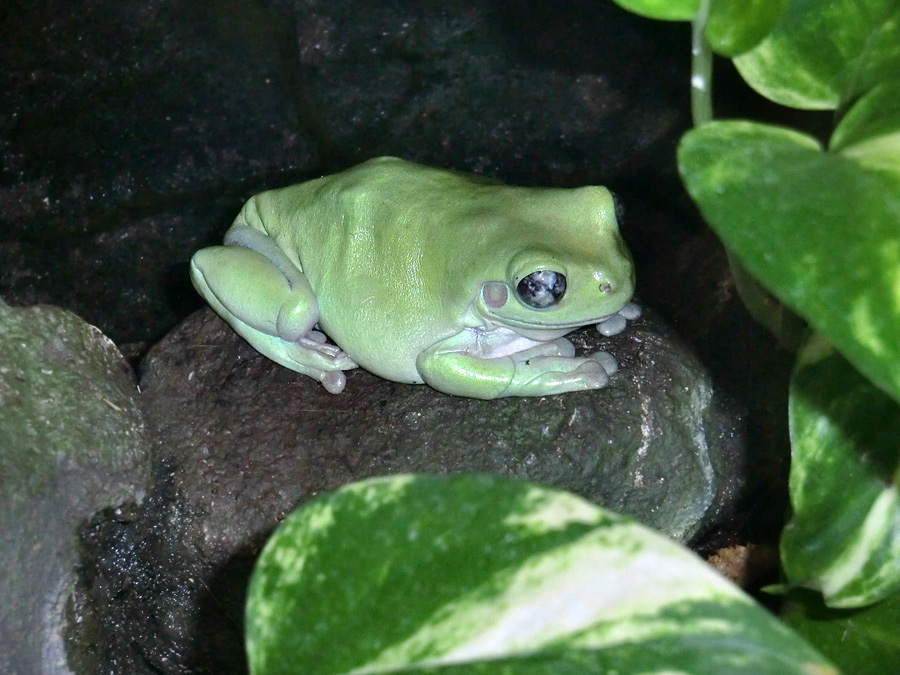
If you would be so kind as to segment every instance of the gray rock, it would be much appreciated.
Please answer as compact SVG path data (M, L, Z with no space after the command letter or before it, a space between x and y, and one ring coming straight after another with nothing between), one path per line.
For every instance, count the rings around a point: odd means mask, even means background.
M426 387L388 382L359 369L348 372L346 391L338 396L327 394L317 382L271 363L248 347L209 311L194 315L154 348L144 364L141 384L148 417L165 421L158 438L165 452L176 454L175 471L190 511L206 515L197 547L213 562L268 532L278 517L309 497L366 477L407 472L451 473L484 472L552 485L628 514L674 538L686 541L731 499L734 475L741 459L739 416L715 399L711 381L695 357L650 314L615 337L605 339L589 328L572 336L576 346L587 352L605 348L617 357L621 369L603 390L544 397L483 401L442 395Z
M78 528L99 509L142 498L149 478L149 446L138 402L138 392L130 369L112 343L97 330L66 310L51 307L11 308L0 300L0 646L0 672L6 674L67 673L64 630L67 603L74 585L78 551Z
M162 671L243 672L240 624L244 589L254 556L271 530L298 504L322 492L370 476L408 472L489 472L564 488L626 513L683 541L718 519L732 504L739 488L743 448L739 416L724 407L699 363L653 316L636 321L622 335L604 339L591 328L573 336L579 349L607 349L617 356L621 368L604 390L547 397L482 401L446 396L423 386L390 383L360 370L349 372L346 390L338 396L328 394L317 382L278 366L257 354L209 310L195 314L154 348L144 363L141 385L147 418L157 427L159 450L167 465L159 491L131 516L95 520L87 550L83 611L99 620L95 650L116 659L104 672L150 672L148 664Z

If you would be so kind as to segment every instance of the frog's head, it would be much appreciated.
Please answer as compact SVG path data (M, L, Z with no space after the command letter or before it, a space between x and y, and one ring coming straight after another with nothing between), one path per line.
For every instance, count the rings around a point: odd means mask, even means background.
M634 269L630 255L619 232L614 198L606 188L589 187L573 190L548 190L542 199L550 203L537 211L547 213L547 206L553 208L552 215L534 224L535 209L529 209L528 222L521 225L518 251L511 253L504 278L485 282L476 303L479 314L492 323L506 326L525 336L540 339L563 334L577 327L596 323L618 311L631 299L634 289Z

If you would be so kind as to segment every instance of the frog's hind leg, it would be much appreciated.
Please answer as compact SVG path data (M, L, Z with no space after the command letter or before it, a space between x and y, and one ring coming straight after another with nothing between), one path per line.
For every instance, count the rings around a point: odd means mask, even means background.
M252 229L253 235L239 231L236 236L230 231L226 239L227 245L207 248L197 252L191 262L191 274L194 285L215 311L240 335L262 354L286 367L319 380L328 391L339 394L346 382L342 371L358 365L336 346L324 343L322 334L312 330L318 319L318 309L314 293L302 272L265 234ZM251 230L244 226L232 230Z
M268 282L276 287L259 288L258 294L265 295L278 305L273 334L292 343L303 337L309 337L313 327L318 322L318 309L315 295L302 271L287 256L271 237L248 226L234 226L229 229L224 238L224 244L254 251L262 256L282 274L279 280L272 269L267 272L273 276ZM289 289L289 296L285 299L283 286L286 281ZM267 311L266 316L272 316L271 312Z

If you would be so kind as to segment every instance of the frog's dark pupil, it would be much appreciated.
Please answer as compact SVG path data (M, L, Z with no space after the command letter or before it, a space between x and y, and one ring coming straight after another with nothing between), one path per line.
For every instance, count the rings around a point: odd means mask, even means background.
M566 291L566 279L564 275L551 270L540 270L530 274L522 279L517 286L517 293L524 303L534 308L545 308L557 304Z

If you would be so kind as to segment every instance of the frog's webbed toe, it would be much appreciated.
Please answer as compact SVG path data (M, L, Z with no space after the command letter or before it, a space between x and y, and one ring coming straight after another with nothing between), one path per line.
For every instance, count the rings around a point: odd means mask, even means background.
M274 337L267 341L259 341L256 336L245 336L254 347L267 357L285 367L308 376L320 382L328 392L335 394L341 393L345 387L346 379L342 371L357 367L357 365L348 355L332 344L323 344L308 338L302 338L295 342L288 342Z
M292 342L277 339L277 344L269 344L270 348L269 352L256 348L260 351L277 362L296 371L309 375L317 379L321 379L321 373L357 368L356 363L335 344L323 343L304 337Z
M336 361L345 358L350 358L336 345L327 343L324 334L319 333L315 336L309 334L297 340L297 344L316 353L320 354L323 358Z

